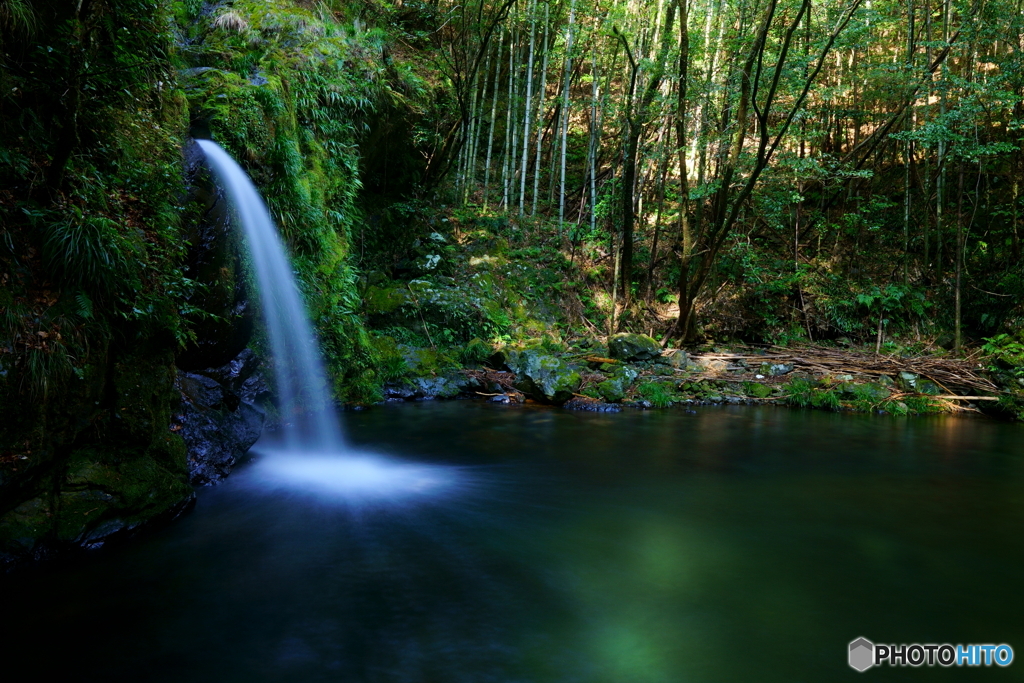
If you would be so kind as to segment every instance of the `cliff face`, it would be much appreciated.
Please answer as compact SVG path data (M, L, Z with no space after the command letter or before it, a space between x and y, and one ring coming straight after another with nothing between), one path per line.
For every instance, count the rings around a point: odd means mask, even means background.
M240 160L263 192L292 251L339 400L368 400L379 396L378 356L358 317L355 278L348 264L351 227L358 217L360 131L368 129L389 82L380 47L367 49L374 39L292 2L237 2L230 6L194 3L94 0L60 9L41 2L25 22L5 15L0 72L0 446L0 565L48 554L61 548L94 546L156 518L174 516L193 499L192 485L221 478L259 433L264 417L250 405L268 393L257 372L263 343L228 211L191 145L191 134L211 135Z

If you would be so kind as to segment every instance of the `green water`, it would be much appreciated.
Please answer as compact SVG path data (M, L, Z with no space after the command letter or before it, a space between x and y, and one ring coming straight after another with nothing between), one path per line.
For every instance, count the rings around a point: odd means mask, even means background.
M1024 657L1021 532L1024 528L1024 461L1020 426L963 418L898 419L764 408L728 408L600 414L455 402L394 405L344 416L349 437L363 448L447 467L458 483L408 500L355 501L258 486L245 466L222 486L203 490L194 513L149 538L74 565L8 578L2 582L4 669L71 673L74 680L175 681L517 682L646 683L664 682L890 680L1024 680L1024 659L1004 668L876 668L859 675L846 664L846 645L859 635L880 643L1008 643Z

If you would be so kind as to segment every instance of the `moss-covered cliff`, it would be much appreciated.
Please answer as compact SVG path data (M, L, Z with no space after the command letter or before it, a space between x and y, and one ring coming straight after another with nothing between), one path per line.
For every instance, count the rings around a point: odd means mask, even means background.
M224 235L225 209L190 148L190 136L209 136L221 143L245 166L263 192L290 247L340 400L371 401L380 398L382 354L362 325L350 260L353 226L359 220L360 160L382 136L380 119L407 114L420 87L409 71L386 55L387 34L323 5L279 0L224 3L87 0L81 3L5 3L0 81L0 411L0 559L8 562L68 546L93 545L156 516L173 514L191 499L184 442L171 427L171 414L180 397L174 385L176 355L184 366L198 369L223 362L251 342L253 312L237 250Z

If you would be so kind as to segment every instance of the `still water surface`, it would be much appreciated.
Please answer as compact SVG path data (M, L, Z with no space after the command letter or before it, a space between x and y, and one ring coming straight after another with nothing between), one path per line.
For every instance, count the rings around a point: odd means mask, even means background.
M394 405L343 416L349 437L359 448L429 466L405 467L399 492L381 497L358 489L309 486L308 472L285 482L256 460L220 486L201 490L195 512L148 538L79 564L1 581L3 671L72 671L75 681L341 681L355 683L644 683L879 680L1024 680L1024 428L965 418L896 419L765 408L738 408L597 414L463 402ZM1018 659L1006 669L874 669L859 675L846 666L846 644L859 635L883 643L1009 643Z

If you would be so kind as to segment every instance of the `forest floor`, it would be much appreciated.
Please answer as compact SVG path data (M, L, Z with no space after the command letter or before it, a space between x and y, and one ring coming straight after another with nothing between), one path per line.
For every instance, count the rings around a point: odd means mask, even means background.
M679 314L675 296L659 279L641 276L626 307L613 290L612 254L605 244L560 240L550 224L467 209L440 211L428 220L430 232L417 242L400 269L367 271L362 292L367 319L397 371L384 387L385 399L448 398L461 394L510 403L530 401L593 410L715 404L765 403L895 414L980 412L1024 416L1024 356L1014 357L1012 342L1000 354L976 341L956 358L950 350L952 336L929 320L902 321L880 317L847 286L829 300L820 292L803 304L791 288L774 286L768 275L756 282L723 278L695 303L702 342L683 349L662 349L661 340ZM639 354L612 352L612 339L630 337Z

